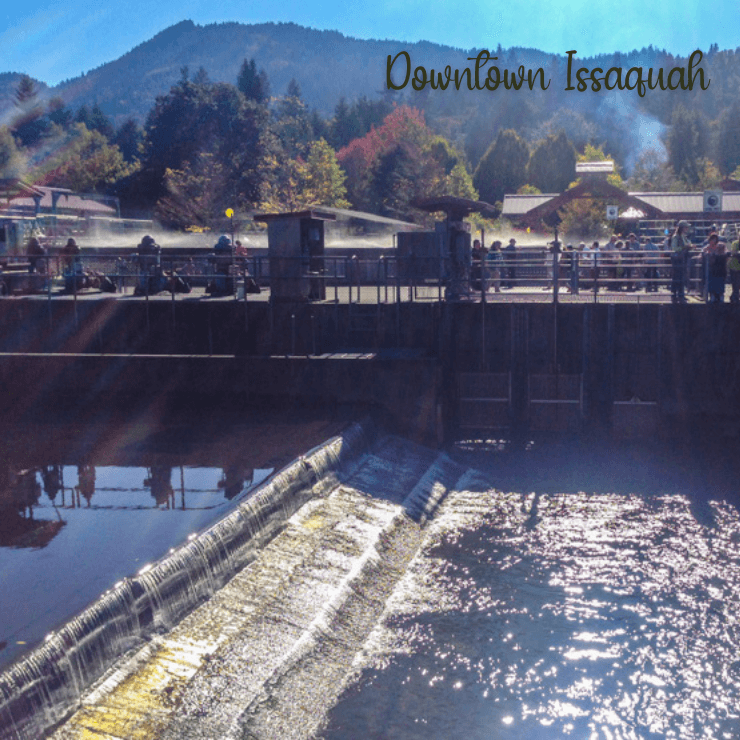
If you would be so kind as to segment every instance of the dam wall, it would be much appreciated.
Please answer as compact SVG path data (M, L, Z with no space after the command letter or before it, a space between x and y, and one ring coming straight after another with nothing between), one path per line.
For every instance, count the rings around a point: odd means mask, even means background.
M5 390L0 405L5 418L19 418L33 408L62 409L66 415L104 406L121 408L156 403L163 409L221 402L244 409L254 405L346 405L377 409L391 429L434 444L455 428L559 431L596 428L624 433L690 430L697 424L717 424L735 434L740 397L740 311L729 305L495 303L441 303L437 302L273 304L226 299L210 302L123 298L47 301L39 297L0 301L0 379Z

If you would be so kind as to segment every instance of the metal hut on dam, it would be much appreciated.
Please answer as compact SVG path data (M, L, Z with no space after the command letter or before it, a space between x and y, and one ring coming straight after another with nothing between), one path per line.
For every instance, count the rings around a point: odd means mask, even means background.
M324 222L336 220L335 214L317 210L304 210L306 211L255 215L254 221L268 223L268 251L272 299L278 301L291 301L324 300L326 296L326 289L323 277L325 270L325 243Z

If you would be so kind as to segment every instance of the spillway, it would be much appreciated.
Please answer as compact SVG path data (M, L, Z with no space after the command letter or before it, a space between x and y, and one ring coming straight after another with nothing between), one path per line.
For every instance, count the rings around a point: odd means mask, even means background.
M168 558L104 597L94 610L54 636L32 659L16 667L14 685L3 678L2 739L29 737L127 739L422 737L588 737L597 740L670 737L737 738L737 654L740 644L735 608L740 601L740 518L737 505L738 465L729 457L694 447L669 449L646 445L561 442L541 448L533 441L490 440L459 444L441 453L365 425L355 425L288 467L233 514Z

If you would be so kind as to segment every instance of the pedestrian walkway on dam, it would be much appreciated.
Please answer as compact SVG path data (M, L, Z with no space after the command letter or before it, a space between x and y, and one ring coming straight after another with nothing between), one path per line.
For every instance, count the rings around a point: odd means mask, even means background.
M83 290L74 295L57 291L42 293L3 296L0 300L7 301L28 299L58 301L94 301L104 299L115 299L128 302L146 301L188 303L214 303L233 302L262 304L271 302L271 293L269 287L263 287L259 294L245 294L235 292L229 295L215 296L206 292L203 288L195 287L188 293L172 293L164 291L148 296L136 295L129 289L124 292L106 293L95 290ZM444 291L437 287L422 286L418 287L403 286L386 290L376 286L366 285L358 288L343 286L327 291L325 299L304 301L307 305L334 304L332 303L370 305L404 303L423 303L446 302ZM595 294L592 290L583 290L577 294L569 294L562 286L557 295L557 302L567 304L671 304L670 290L661 288L656 292L646 293L642 291L629 292L601 290ZM487 292L484 302L498 304L555 303L552 288L528 287L502 289L501 293ZM481 291L472 291L457 298L456 302L482 302ZM693 292L686 295L688 304L699 305L706 302L701 293ZM726 287L725 302L729 302L729 286Z

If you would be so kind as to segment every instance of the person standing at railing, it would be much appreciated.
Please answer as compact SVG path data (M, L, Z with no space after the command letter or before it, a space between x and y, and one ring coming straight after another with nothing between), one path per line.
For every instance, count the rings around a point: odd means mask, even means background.
M46 269L45 260L42 258L46 256L46 251L39 241L37 237L31 237L27 243L26 254L29 266L29 273L45 273Z
M145 235L137 247L139 270L139 282L134 291L135 295L147 295L159 292L163 287L163 278L161 264L161 248L150 235Z
M211 258L213 267L213 280L207 285L206 292L216 295L226 295L233 292L234 288L233 278L231 275L231 270L233 259L232 243L228 236L222 235L213 247L214 252Z
M500 293L501 281L501 277L503 258L501 249L502 245L501 241L496 240L492 243L489 251L486 257L486 267L487 277L494 290L495 293Z
M646 238L642 248L645 252L645 261L646 267L645 274L646 292L657 292L658 288L658 275L659 253L660 247L653 241L652 236Z
M555 284L555 281L559 280L560 262L562 249L560 240L549 242L548 248L545 254L546 270L548 281L544 290L551 290Z
M503 284L504 287L511 288L515 287L516 283L516 260L517 256L516 239L512 238L509 241L507 246L502 249L504 260L505 281Z
M567 291L576 296L579 292L579 266L578 253L572 244L568 244L562 256L561 264L565 270L569 271L569 284Z
M582 242L582 262L585 275L590 284L596 292L598 292L599 262L600 247L598 241L594 241L589 248Z
M730 297L730 303L736 305L740 303L740 240L736 240L731 243L727 264L732 290Z
M685 290L686 268L689 257L690 250L692 246L688 236L690 225L687 221L681 220L677 225L670 239L671 257L671 266L672 270L671 279L671 297L673 303L686 303Z
M62 248L61 253L63 260L63 270L65 286L65 291L70 292L74 292L77 288L82 286L80 279L83 273L79 257L80 249L74 238L69 238L65 246Z
M725 244L719 240L719 236L716 232L712 232L709 237L707 246L704 251L707 263L707 303L724 303L724 298L725 286L727 275L727 269L728 255L725 249Z
M635 278L639 277L639 269L640 255L638 254L640 246L635 233L629 233L622 253L623 275L627 292L634 292L636 289Z
M613 234L608 241L602 248L602 263L603 269L601 275L606 290L617 290L617 270L620 257L617 248L617 237Z

